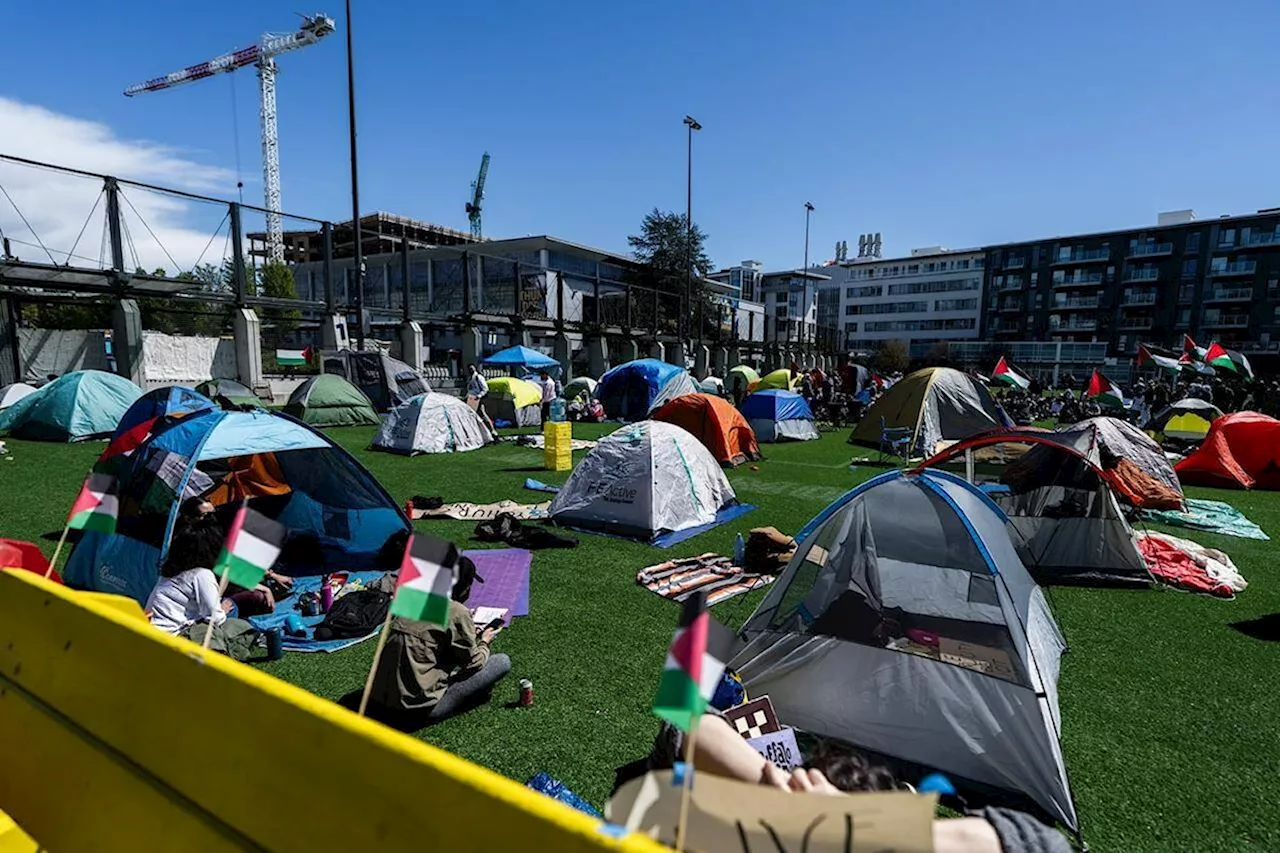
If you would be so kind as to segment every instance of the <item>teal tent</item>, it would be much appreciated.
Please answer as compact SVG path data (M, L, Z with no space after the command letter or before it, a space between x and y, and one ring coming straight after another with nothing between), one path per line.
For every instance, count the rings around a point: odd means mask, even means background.
M66 374L0 412L0 432L22 439L69 442L111 436L127 410L142 394L142 390L128 379L106 372L87 370Z

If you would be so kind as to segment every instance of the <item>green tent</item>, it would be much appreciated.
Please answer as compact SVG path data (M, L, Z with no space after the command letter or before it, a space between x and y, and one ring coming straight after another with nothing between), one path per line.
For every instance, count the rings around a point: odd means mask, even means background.
M285 413L297 418L312 426L321 428L341 426L379 425L380 421L369 398L360 390L342 377L332 374L322 374L310 378L295 389L284 408Z
M228 379L214 379L196 386L196 391L214 401L224 408L235 408L247 406L262 407L263 403L251 389L236 381Z

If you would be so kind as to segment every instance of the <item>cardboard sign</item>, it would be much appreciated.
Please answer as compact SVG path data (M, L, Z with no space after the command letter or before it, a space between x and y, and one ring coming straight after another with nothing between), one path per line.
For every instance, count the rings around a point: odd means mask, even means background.
M905 792L878 792L829 796L794 793L721 778L699 771L692 785L686 829L686 850L701 853L735 853L803 851L807 853L925 853L932 850L932 827L936 797ZM670 845L674 845L681 804L681 788L674 785L671 771L647 774L624 785L606 807L606 819Z
M1010 682L1017 682L1017 676L1008 656L1004 651L978 644L958 641L944 637L939 637L939 653L942 661L997 677Z
M765 734L776 732L782 729L768 694L723 712L724 717L741 737L748 740L760 737Z
M788 727L780 730L749 739L748 744L765 758L777 767L788 772L803 765L803 762L793 729Z

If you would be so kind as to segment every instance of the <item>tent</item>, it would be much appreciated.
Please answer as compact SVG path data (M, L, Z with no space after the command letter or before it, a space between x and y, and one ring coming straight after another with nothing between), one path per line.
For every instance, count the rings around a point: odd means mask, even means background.
M322 428L342 426L379 425L379 418L367 396L358 388L340 376L333 374L321 374L309 378L295 389L284 408L284 412L313 426Z
M214 379L196 386L195 390L225 408L234 408L248 406L262 407L263 402L253 391L246 386L234 380L228 379Z
M141 389L127 378L97 370L86 370L65 374L0 412L0 433L7 433L19 439L71 442L104 437L113 432L128 409L142 394Z
M739 400L747 394L753 383L758 383L760 376L751 366L740 364L730 369L726 378L726 384L733 399Z
M512 377L499 377L488 381L489 393L481 400L485 410L492 421L504 421L515 427L536 426L541 423L541 392L537 385L527 381Z
M181 386L167 386L150 391L138 398L122 417L99 461L131 452L139 445L162 423L218 408L214 402L193 389Z
M85 533L74 548L63 576L71 586L124 594L143 602L156 582L159 564L167 551L181 500L198 495L208 496L219 509L219 517L226 525L242 500L290 529L277 569L294 575L375 568L378 554L390 536L410 528L401 511L377 480L341 447L310 426L285 415L268 411L232 412L213 410L184 418L155 433L134 452L129 465L118 477L120 512L116 534Z
M598 384L596 380L585 376L579 376L564 384L562 396L567 400L572 400L576 397L585 392L588 397L594 396Z
M1121 500L1128 506L1170 505L1162 491L1166 486L1123 459L1117 459L1099 437L1099 427L1087 421L1055 432L1027 428L995 429L953 445L922 464L923 468L961 460L980 449L1011 443L1030 447L1026 453L1002 469L991 497L1007 515L1012 539L1022 561L1040 583L1131 584L1145 585L1153 582L1137 538L1122 509ZM1180 493L1171 502L1180 507ZM1118 499L1114 483L1125 497Z
M782 390L792 391L799 385L799 375L793 377L791 371L787 368L780 368L760 377L758 383L751 387L751 391Z
M342 350L322 352L323 373L341 377L360 389L369 399L376 411L385 412L411 398L430 391L428 384L414 368L381 352Z
M773 442L783 440L809 440L821 438L814 424L812 412L804 398L794 392L782 390L767 390L754 392L741 403L740 410L751 426L760 442Z
M37 389L25 383L17 382L0 388L0 410L6 409L20 400L31 394L35 393Z
M685 429L660 421L643 421L620 428L599 441L575 469L550 505L549 516L564 526L592 529L647 541L664 532L677 531L712 523L719 510L736 502L735 493L712 454Z
M796 554L741 631L748 644L729 664L741 674L748 696L770 695L780 721L813 734L842 739L864 748L946 774L959 788L1004 794L1027 802L1074 831L1077 820L1061 749L1057 681L1064 640L1041 592L1019 559L1007 533L1004 515L979 489L946 472L929 469L912 475L893 470L860 484L824 510L801 531Z
M698 392L693 380L685 369L656 359L644 358L618 365L605 373L601 378L595 393L605 410L606 417L631 421L643 420L659 407L678 396Z
M1280 421L1259 413L1246 411L1226 415L1212 422L1206 437L1199 447L1175 465L1174 469L1183 484L1228 488L1256 488L1270 490L1280 489Z
M19 570L24 570L43 575L49 570L49 560L44 555L39 546L34 543L26 541L0 538L0 570L12 569ZM62 583L61 576L55 571L49 574L49 579L56 583Z
M721 464L730 467L761 458L753 429L731 404L719 397L703 393L682 395L668 402L653 414L653 419L674 424L684 429L697 438Z
M1158 413L1146 424L1146 428L1152 432L1161 433L1168 439L1187 442L1200 442L1206 437L1211 423L1225 414L1220 409L1208 401L1195 398L1187 398L1175 402Z
M438 393L426 393L410 399L393 409L387 416L371 444L371 449L410 455L474 450L494 441L494 435L484 420L463 401L450 395Z
M912 433L911 451L912 455L929 456L936 452L940 442L959 440L991 428L1008 424L985 386L957 369L935 367L919 370L894 383L865 413L849 437L849 443L878 448L881 443L882 427L911 429Z
M545 369L560 369L561 365L558 361L536 350L523 346L517 345L502 350L484 359L483 363L488 366L498 367L521 368L523 373Z
M695 380L696 385L702 393L707 393L722 397L724 394L724 384L723 380L715 376L709 375L701 380Z

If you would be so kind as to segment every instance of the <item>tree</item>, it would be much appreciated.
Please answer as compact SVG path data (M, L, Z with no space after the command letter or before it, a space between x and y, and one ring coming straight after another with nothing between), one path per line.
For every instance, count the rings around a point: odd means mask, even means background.
M900 340L887 340L876 351L874 357L874 363L876 371L881 374L889 374L897 372L905 372L909 365L909 353L906 344Z
M276 261L270 261L261 269L260 277L259 294L266 297L286 299L297 299L296 285L291 270L283 263ZM290 332L296 329L301 318L301 311L296 308L281 308L267 307L263 312L266 320L274 324L277 331L281 333Z
M693 305L682 306L679 300L659 299L658 316L659 326L665 329L677 327L682 307L689 318L704 317L704 324L719 316L700 280L712 271L712 262L705 252L706 234L694 223L691 229L686 215L655 208L643 218L640 234L627 237L634 259L641 267L634 282L659 293L672 294L683 297L689 282L689 269L693 269ZM637 294L635 320L638 325L652 321L652 301Z

